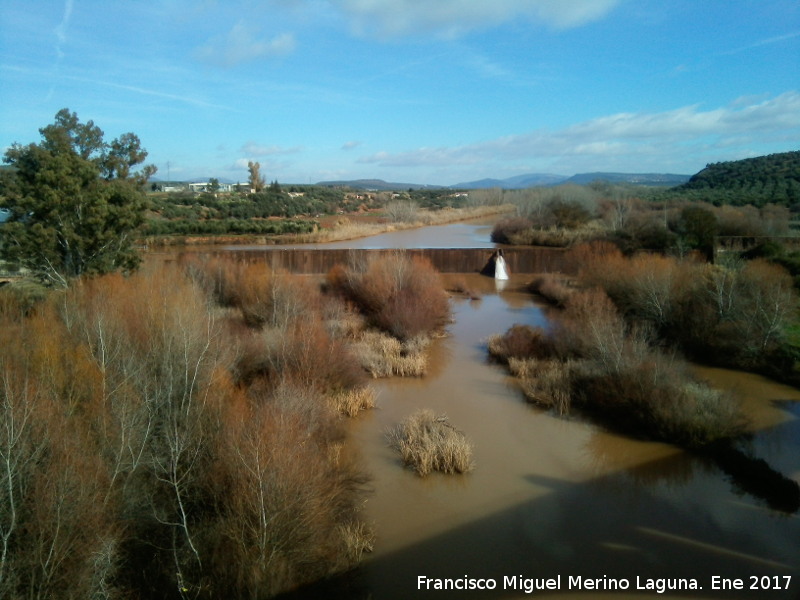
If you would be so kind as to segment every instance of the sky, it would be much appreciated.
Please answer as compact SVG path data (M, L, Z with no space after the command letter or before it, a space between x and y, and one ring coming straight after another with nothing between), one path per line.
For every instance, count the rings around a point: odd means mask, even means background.
M800 149L800 3L795 0L253 0L1 0L0 5L0 152L15 143L39 142L39 131L64 107L101 127L108 141L128 131L138 135L161 179L186 180L207 177L246 182L248 161L257 161L267 181L307 184L327 180L375 178L395 182L444 185L532 173L571 174L596 171L694 174L709 163Z

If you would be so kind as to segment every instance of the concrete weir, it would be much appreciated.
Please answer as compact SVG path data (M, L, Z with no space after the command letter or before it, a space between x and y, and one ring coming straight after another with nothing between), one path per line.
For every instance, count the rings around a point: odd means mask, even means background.
M492 256L494 248L432 248L394 249L308 249L286 248L265 248L256 250L228 250L210 253L219 256L234 257L238 260L250 262L266 261L267 265L275 272L286 272L298 274L324 274L337 264L348 265L378 257L400 253L410 257L424 257L430 260L434 267L442 273L469 273L480 272ZM564 250L559 248L535 247L512 247L503 249L510 273L520 273L565 272Z

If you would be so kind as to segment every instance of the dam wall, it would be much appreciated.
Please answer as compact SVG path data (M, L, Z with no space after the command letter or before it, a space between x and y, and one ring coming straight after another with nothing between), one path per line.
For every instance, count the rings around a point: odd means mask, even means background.
M433 248L395 249L324 249L268 248L248 250L227 249L197 252L201 255L228 258L248 262L265 262L273 271L300 274L325 274L336 264L359 264L377 257L401 253L409 257L423 257L428 259L437 270L443 273L468 273L481 272L495 252L493 248ZM504 257L511 273L567 272L564 249L544 247L511 247L503 249ZM190 256L194 253L190 250L181 253L185 256Z

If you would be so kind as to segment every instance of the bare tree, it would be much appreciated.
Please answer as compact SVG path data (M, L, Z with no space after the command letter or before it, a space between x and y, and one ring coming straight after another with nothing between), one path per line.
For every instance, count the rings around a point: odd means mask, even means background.
M263 190L266 184L265 179L260 173L260 163L251 161L248 161L249 180L249 184L252 191L257 193Z

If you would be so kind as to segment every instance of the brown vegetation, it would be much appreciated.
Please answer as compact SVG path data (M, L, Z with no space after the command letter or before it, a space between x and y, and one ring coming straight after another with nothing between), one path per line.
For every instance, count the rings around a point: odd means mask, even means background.
M698 447L738 435L743 430L744 420L735 400L691 378L683 362L675 357L650 347L642 330L628 327L610 299L599 289L575 292L568 301L553 333L518 325L513 327L504 335L491 338L488 349L492 355L508 363L512 372L520 378L523 391L530 401L554 408L561 413L568 412L573 405L579 406L618 428L689 447Z
M528 290L533 293L537 294L552 304L563 307L569 298L575 290L570 279L551 273L547 273L537 276L528 286Z
M419 410L404 420L387 434L390 446L399 452L405 465L410 467L423 477L434 471L450 474L470 472L474 467L472 457L472 446L464 434L452 426L444 415L438 416L431 410Z
M410 259L400 252L395 255L372 260L365 264L334 268L327 276L328 288L340 294L354 303L367 318L371 324L401 340L408 340L420 335L429 335L444 326L450 314L449 303L438 274L428 260L415 257Z
M791 381L797 381L800 375L787 342L788 332L797 318L798 299L791 277L785 269L760 259L729 265L713 265L651 254L641 254L627 258L606 243L593 243L570 249L571 261L580 267L579 276L583 284L602 288L630 325L648 327L660 338L707 362L761 371Z
M345 413L370 403L369 393L354 384L338 361L343 354L321 325L309 330L297 324L301 313L286 310L284 300L273 301L259 329L233 326L232 316L209 301L209 296L180 270L168 268L126 278L114 274L81 282L22 312L6 301L0 314L0 506L0 596L64 598L107 597L265 597L352 566L373 541L360 518L365 479L346 443L333 401L347 396ZM241 376L242 364L259 362L246 355L251 338L266 338L280 327L289 334L265 354L266 375ZM255 282L229 281L212 289L216 297L242 310L241 324L245 319Z

